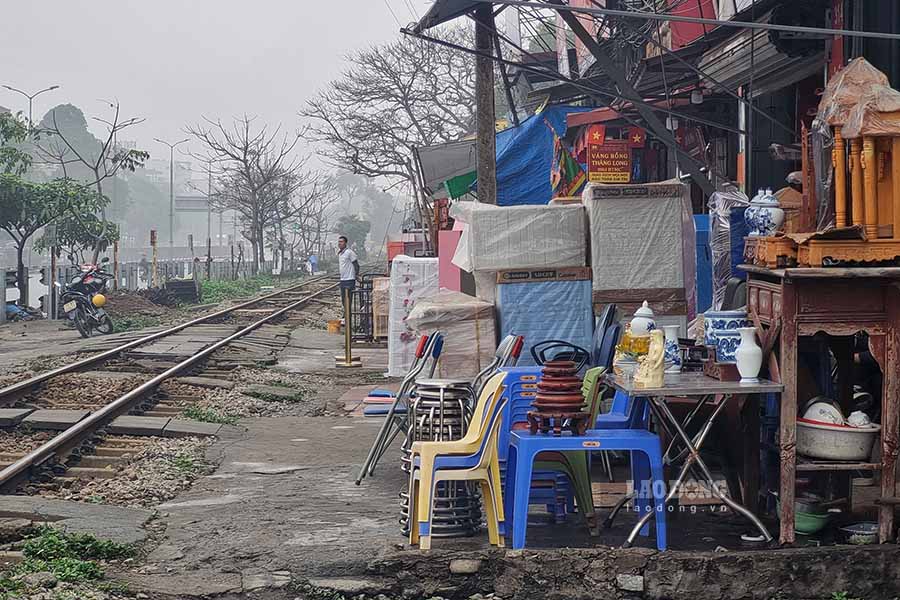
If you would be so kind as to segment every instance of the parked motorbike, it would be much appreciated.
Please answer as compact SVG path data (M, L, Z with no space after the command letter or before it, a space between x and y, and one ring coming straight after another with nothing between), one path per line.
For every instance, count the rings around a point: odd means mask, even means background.
M89 338L95 331L101 334L111 334L114 328L112 320L103 308L107 300L103 292L107 283L113 275L102 270L101 265L108 262L109 258L103 258L100 265L82 265L81 272L77 274L66 284L60 297L63 313L71 320L83 338Z

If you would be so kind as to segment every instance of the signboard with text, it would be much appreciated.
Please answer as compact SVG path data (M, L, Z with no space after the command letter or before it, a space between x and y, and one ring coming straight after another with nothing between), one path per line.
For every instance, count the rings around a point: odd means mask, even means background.
M609 140L602 144L588 144L588 181L596 183L630 183L631 179L632 165L631 152L627 141Z

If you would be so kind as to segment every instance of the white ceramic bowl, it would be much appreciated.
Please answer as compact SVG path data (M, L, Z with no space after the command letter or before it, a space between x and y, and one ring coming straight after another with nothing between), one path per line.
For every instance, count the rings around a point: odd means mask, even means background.
M812 421L836 425L841 425L845 422L843 416L839 409L829 402L813 402L806 410L803 415L803 418Z

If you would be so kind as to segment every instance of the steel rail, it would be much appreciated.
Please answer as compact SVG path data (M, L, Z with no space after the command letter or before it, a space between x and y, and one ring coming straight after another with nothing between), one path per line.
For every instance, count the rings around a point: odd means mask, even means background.
M339 283L335 282L333 285L313 293L290 304L213 344L189 358L148 380L72 426L0 471L0 491L13 486L32 468L79 445L86 437L104 425L131 408L133 402L152 391L164 381L205 358L229 343L252 332L272 320L307 303L320 295L337 288Z
M123 352L144 344L181 331L186 328L224 316L232 312L298 289L310 284L328 279L329 275L322 275L291 287L283 289L213 313L192 320L146 336L90 357L59 367L55 368L22 381L0 389L0 399L4 398L29 389L56 376L78 370L113 357Z

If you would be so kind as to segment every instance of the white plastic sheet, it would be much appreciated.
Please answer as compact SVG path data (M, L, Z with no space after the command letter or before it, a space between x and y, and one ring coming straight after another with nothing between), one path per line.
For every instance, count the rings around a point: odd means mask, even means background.
M585 234L585 214L582 205L559 206L555 205L528 205L504 207L468 202L461 202L454 205L451 216L467 225L461 238L453 263L467 272L524 268L585 266L586 251Z
M732 275L732 260L730 216L732 209L749 206L749 200L745 194L736 189L728 192L716 192L711 195L708 204L710 219L710 230L709 241L712 264L712 279L713 297L712 308L716 310L720 309L724 298L726 284Z
M696 305L695 274L696 239L687 188L677 180L657 183L616 185L588 184L583 194L590 229L593 290L611 301L663 301L662 290L671 290L670 301L680 302L682 309L677 314L690 314ZM657 295L647 295L652 289ZM646 298L636 297L645 293Z
M408 322L409 315L421 298L436 294L439 288L438 277L438 258L417 258L404 255L396 256L392 264L390 280L390 306L388 330L388 376L401 377L406 374L413 361L418 341L418 334Z

